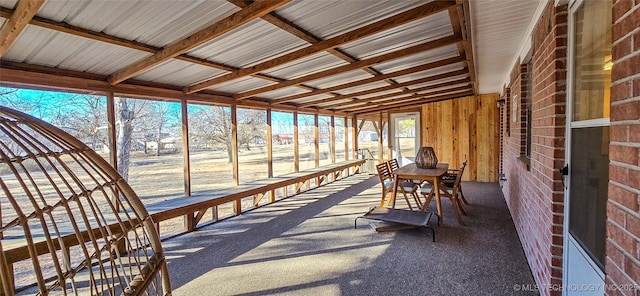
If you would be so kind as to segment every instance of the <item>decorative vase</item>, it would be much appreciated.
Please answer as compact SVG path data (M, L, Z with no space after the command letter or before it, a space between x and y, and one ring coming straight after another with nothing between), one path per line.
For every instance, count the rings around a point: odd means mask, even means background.
M415 158L415 162L417 167L420 168L428 168L426 169L436 168L438 161L434 150L433 147L421 147L418 152Z

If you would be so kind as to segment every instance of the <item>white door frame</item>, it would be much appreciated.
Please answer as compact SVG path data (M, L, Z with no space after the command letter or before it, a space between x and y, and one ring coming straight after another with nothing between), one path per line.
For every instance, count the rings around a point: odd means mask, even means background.
M415 112L393 113L390 114L389 127L388 129L389 133L389 137L390 145L392 153L392 158L397 158L397 154L396 139L396 130L395 123L397 119L408 118L415 118L415 154L420 147L420 135L421 131L420 126L420 112L416 111ZM413 163L414 159L404 158L398 159L401 166L403 166L409 163Z
M563 235L563 284L562 295L604 295L605 289L604 285L605 275L601 269L573 237L569 232L569 212L570 206L569 202L570 188L570 175L568 175L565 184L565 197ZM591 127L609 126L610 122L609 118L602 118L579 121L573 121L573 111L575 78L574 63L575 21L574 17L577 10L587 0L572 0L569 6L568 27L567 85L566 110L565 151L565 164L571 160L571 135L572 129ZM555 290L561 287L550 287Z

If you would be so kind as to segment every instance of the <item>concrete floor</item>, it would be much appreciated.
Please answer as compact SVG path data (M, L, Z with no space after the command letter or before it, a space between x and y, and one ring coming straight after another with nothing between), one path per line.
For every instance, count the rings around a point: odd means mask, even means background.
M466 197L472 204L466 207L470 215L462 217L468 226L459 226L453 216L450 201L443 200L445 226L438 227L434 218L431 224L436 230L436 242L431 242L431 235L424 229L377 233L374 228L382 223L362 219L358 219L358 228L354 230L354 219L379 202L380 188L377 176L360 174L233 218L163 242L168 261L174 295L470 295L534 295L520 291L521 284L533 286L534 282L503 197L497 184L464 182L463 187ZM403 200L398 199L398 207L404 206ZM435 202L431 203L430 210L435 212Z

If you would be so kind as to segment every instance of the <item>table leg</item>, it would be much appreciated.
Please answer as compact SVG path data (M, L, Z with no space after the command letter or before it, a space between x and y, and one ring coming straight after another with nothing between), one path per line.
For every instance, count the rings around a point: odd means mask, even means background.
M444 225L443 220L442 207L441 202L440 187L439 182L440 184L440 179L438 178L436 178L434 184L435 195L436 199L438 215L441 218L439 219L440 225Z
M392 206L390 207L395 208L395 204L397 195L397 191L399 180L398 176L396 175L394 175L394 183L393 192L391 198L391 202Z

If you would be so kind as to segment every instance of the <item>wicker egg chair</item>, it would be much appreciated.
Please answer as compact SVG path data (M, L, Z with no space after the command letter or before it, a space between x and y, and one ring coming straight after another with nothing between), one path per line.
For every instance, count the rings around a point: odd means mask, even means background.
M157 231L148 213L136 194L123 178L100 156L76 138L45 122L20 112L0 106L0 216L2 222L0 232L0 294L8 295L18 294L105 295L170 295L171 291L167 266Z

